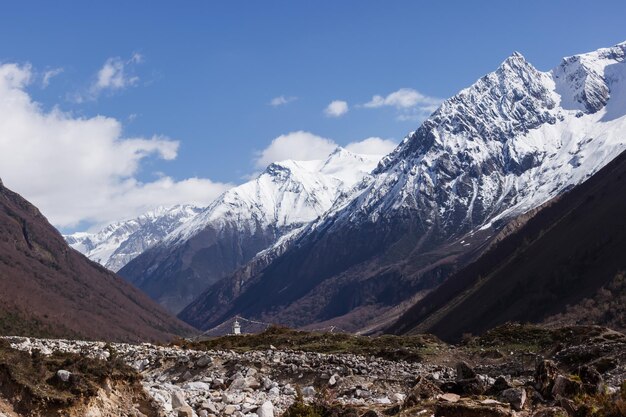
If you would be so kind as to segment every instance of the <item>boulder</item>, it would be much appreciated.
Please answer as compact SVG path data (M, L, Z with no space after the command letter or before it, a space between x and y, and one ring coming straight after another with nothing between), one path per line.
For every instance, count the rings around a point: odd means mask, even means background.
M247 387L247 383L245 378L241 377L239 377L234 379L231 383L229 387L229 390L241 390Z
M216 414L218 413L218 411L215 405L211 402L207 401L203 401L201 405L201 408L209 413Z
M555 381L559 373L558 369L553 361L549 360L544 360L538 364L535 371L535 387L540 394L544 397L549 398L552 394L552 390L554 386Z
M406 395L401 393L394 393L391 397L392 401L397 403L401 403L405 402L406 398Z
M191 407L187 406L183 406L183 407L178 408L178 417L193 417L194 415L193 409Z
M201 391L205 392L209 392L210 390L210 386L208 383L199 381L195 381L193 382L189 382L184 384L183 388L187 390Z
M591 413L578 414L578 407L574 401L570 399L562 397L561 397L559 401L559 405L564 409L565 409L568 415L571 416L589 416L593 414Z
M178 390L171 393L171 400L172 408L174 409L178 409L188 405L185 399L184 393L182 391Z
M257 409L256 414L260 417L274 417L274 407L271 401L266 401Z
M339 377L339 375L335 374L333 374L330 378L328 382L330 386L333 386L337 384Z
M508 380L503 376L498 376L495 380L493 384L489 387L485 393L487 395L499 395L501 392L506 390L512 388L512 387Z
M526 390L523 388L510 388L501 392L499 396L499 400L510 404L516 411L520 411L524 406L526 402L527 398Z
M604 382L602 376L594 367L585 365L579 369L579 376L582 382L583 386L583 390L588 394L592 394L601 393L604 387Z
M212 364L212 358L209 356L203 356L197 360L195 365L198 367L205 367L211 364Z
M559 397L571 398L579 394L582 390L582 383L572 378L561 375L558 375L553 385L552 391L551 393L554 398L561 398Z
M408 397L414 396L418 400L433 398L442 393L441 389L436 385L423 376L418 376L416 383L411 390Z
M459 362L456 366L456 370L457 374L456 379L457 381L462 380L470 379L472 378L476 378L477 376L476 372L465 362Z
M261 383L255 378L251 376L249 376L245 378L245 388L252 388L250 389L256 390L260 388L261 387Z
M446 402L455 403L459 401L460 399L460 395L452 393L446 393L444 394L438 395L437 398Z
M454 392L465 395L483 395L486 389L485 383L477 377L473 378L465 379L456 381L455 384Z
M63 369L56 371L56 377L57 375L58 379L64 382L68 382L72 374L72 373L66 370L61 370Z
M486 389L485 383L483 381L473 369L465 362L459 362L456 366L456 386L454 391L461 394L472 395L480 395L484 393Z

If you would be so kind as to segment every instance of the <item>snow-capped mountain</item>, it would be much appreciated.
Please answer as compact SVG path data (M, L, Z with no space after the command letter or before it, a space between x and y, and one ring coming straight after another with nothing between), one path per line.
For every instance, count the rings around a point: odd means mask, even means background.
M218 229L236 225L237 229L249 231L252 235L259 229L263 230L271 228L282 231L300 227L316 219L325 213L342 193L346 193L354 185L375 168L381 156L358 155L339 147L324 160L298 161L288 160L270 164L255 180L245 183L226 192L200 214L168 235L163 244L176 244L187 240L202 231L206 226L210 225Z
M514 53L497 69L444 103L424 124L383 161L375 173L375 180L368 184L350 209L341 213L354 221L373 221L392 212L415 208L421 212L423 221L429 227L437 222L450 234L457 234L497 220L526 212L592 175L622 151L626 143L625 127L626 97L624 54L626 43L614 47L564 59L558 67L548 72L538 71L518 53Z
M194 218L173 231L158 244L154 246L120 270L120 274L172 311L178 311L190 302L202 291L287 235L295 232L325 214L336 200L347 194L354 185L375 168L381 156L357 155L342 148L338 148L324 160L302 161L288 160L271 164L255 179L229 190Z
M179 205L172 207L160 207L133 219L112 223L96 233L79 232L64 236L69 245L93 260L101 264L110 270L117 271L148 248L161 240L171 232L196 216L203 209L190 205Z
M234 314L263 317L294 325L302 325L348 316L344 321L353 325L375 317L444 279L450 271L475 258L496 231L511 219L536 207L587 179L626 149L626 43L567 58L552 71L537 71L520 53L514 53L494 71L446 101L417 130L413 132L358 185L349 198L341 200L322 218L311 225L284 254L244 281L238 274L210 289L180 314L182 318L199 327L209 327ZM360 319L350 321L349 315L356 311Z

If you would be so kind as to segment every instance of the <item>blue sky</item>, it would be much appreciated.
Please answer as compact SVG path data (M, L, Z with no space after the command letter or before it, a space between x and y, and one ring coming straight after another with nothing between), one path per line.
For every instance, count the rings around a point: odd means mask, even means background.
M493 69L512 52L518 50L541 71L557 66L561 57L607 46L626 40L626 2L527 1L521 2L484 1L430 2L408 1L231 1L216 2L117 1L97 2L59 1L23 1L4 4L0 19L0 63L29 64L33 80L24 87L32 100L41 104L43 113L56 108L73 118L91 118L100 114L118 120L124 138L160 135L180 142L175 158L142 157L130 177L147 183L164 174L178 182L193 176L226 184L241 183L244 177L259 169L254 158L277 137L295 131L307 131L343 145L373 136L397 141L417 127L425 111L388 106L364 107L376 95L385 96L402 88L415 90L427 98L447 98ZM95 88L97 74L107 62L125 69L118 85ZM323 111L332 100L346 101L350 110L340 117L330 117ZM59 221L67 229L103 220L107 217L77 217L76 221ZM290 101L277 107L269 104L272 99L282 96ZM43 75L59 69L44 88Z

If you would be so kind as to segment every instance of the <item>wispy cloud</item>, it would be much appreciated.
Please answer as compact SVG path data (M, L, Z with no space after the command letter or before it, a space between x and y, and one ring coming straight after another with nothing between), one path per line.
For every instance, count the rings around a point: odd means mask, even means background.
M324 113L329 117L336 117L334 118L340 117L344 115L349 111L349 107L347 101L338 100L334 100L325 108Z
M442 102L442 99L425 95L416 90L409 88L402 88L385 96L379 95L374 95L370 101L362 105L361 107L370 108L393 107L397 109L399 113L397 117L398 120L416 120L427 116L437 109Z
M135 54L129 60L125 61L118 57L110 58L106 61L102 68L97 73L96 81L92 84L91 91L97 94L104 90L121 90L136 85L139 80L139 77L128 73L128 66L138 63L142 61L141 55Z
M298 98L294 96L289 96L287 97L282 95L272 99L269 103L270 106L276 107L285 105L297 100Z
M138 53L134 53L130 58L125 60L120 57L112 57L107 59L101 68L97 71L92 82L85 92L70 95L69 99L78 103L91 100L96 100L102 94L107 92L111 94L122 91L130 87L138 85L140 78L136 73L136 66L144 61L144 57Z
M42 88L46 88L49 86L51 79L61 74L64 70L63 68L56 68L45 71L42 78Z

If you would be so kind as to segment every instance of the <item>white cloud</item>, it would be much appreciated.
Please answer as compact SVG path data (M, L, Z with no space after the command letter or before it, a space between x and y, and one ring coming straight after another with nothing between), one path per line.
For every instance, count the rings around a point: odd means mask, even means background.
M31 98L25 89L33 76L29 65L0 64L0 172L0 176L6 186L13 189L35 204L57 227L71 227L81 223L106 223L123 218L133 217L156 206L190 202L201 204L208 204L231 185L200 178L192 178L178 181L166 176L147 182L141 182L137 177L143 161L149 157L171 160L176 158L179 143L166 137L136 138L122 137L122 124L115 119L102 116L79 118L57 109L46 111Z
M376 95L368 102L362 105L364 108L394 107L399 111L398 120L418 120L427 116L436 110L443 100L433 97L427 96L411 88L402 88L385 96Z
M349 107L347 102L340 100L333 101L325 108L324 113L329 117L340 117L345 114L349 111Z
M281 95L272 99L269 103L270 106L276 107L288 104L298 99L294 96L286 97Z
M49 85L52 78L62 73L65 70L62 68L55 68L44 72L42 79L42 87L46 89Z
M278 137L273 140L268 147L257 153L257 157L255 160L255 168L261 169L274 162L290 159L303 161L325 159L339 146L335 141L304 131L296 131ZM351 142L343 147L351 152L369 155L386 155L396 147L397 143L390 139L383 139L376 137L372 137L359 141Z
M346 149L354 153L368 155L378 155L382 156L386 155L395 149L397 143L390 139L384 139L377 137L371 137L358 142L352 142L345 146Z
M299 160L310 160L326 158L337 146L335 142L329 139L321 137L309 132L301 131L297 131L282 135L272 140L269 146L258 153L255 162L256 168L263 168L274 162L290 159Z
M379 95L375 95L370 102L364 104L364 107L372 108L376 108L384 106L393 106L400 109L411 108L418 106L436 106L440 104L442 100L435 98L426 96L413 89L407 88L402 88L389 94L385 97Z

